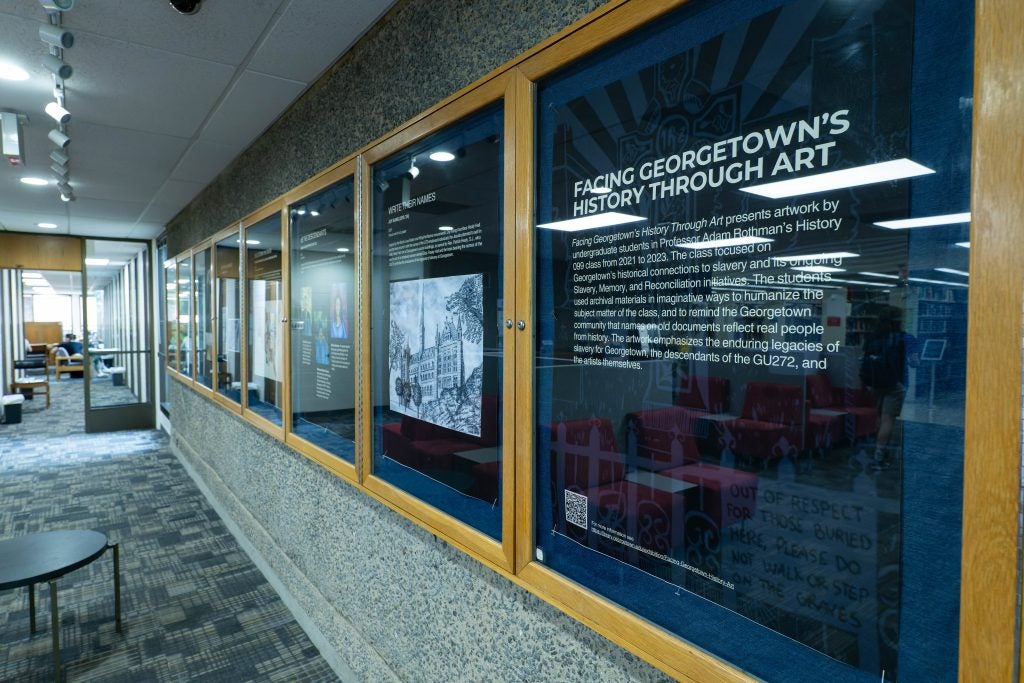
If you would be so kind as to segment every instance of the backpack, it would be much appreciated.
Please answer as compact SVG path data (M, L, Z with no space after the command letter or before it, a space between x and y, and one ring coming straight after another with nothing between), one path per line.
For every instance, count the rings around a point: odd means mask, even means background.
M865 344L864 353L860 370L860 378L863 385L878 390L886 390L895 387L902 381L905 350L903 334L895 331L882 336L871 337Z

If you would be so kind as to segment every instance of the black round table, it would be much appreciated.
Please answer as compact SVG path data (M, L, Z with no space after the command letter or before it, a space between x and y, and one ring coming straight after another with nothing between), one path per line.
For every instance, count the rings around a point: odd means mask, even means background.
M115 608L115 620L117 631L122 633L120 599L119 545L109 543L107 537L99 532L87 530L65 530L33 534L0 541L0 590L25 586L29 587L30 631L36 633L35 602L35 584L45 582L49 584L53 654L56 682L61 680L61 663L56 579L89 564L101 556L109 549L113 549Z

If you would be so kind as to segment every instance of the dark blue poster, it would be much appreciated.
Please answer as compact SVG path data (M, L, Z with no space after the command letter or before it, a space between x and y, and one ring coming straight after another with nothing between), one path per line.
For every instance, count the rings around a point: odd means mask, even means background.
M712 3L713 10L629 41L542 85L540 95L537 280L538 559L713 651L718 633L704 600L821 653L876 680L899 680L905 512L912 463L945 441L958 472L962 434L967 282L967 226L966 137L953 137L945 160L914 142L914 109L915 15L911 0L803 0L782 4ZM909 218L933 229L917 234Z

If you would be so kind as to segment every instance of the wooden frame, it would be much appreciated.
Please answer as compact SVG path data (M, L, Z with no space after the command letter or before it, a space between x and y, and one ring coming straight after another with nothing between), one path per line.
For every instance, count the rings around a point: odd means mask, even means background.
M959 674L961 680L1017 680L1024 665L1023 634L1018 623L1021 610L1022 580L1019 567L1021 474L1021 348L1024 269L1024 251L1019 230L1024 221L1024 197L1019 180L1024 176L1024 135L1019 117L1024 109L1024 91L1019 84L1024 47L1019 37L1024 30L1024 4L977 0L975 20L974 109L971 172L971 204L970 269L973 284L969 292L966 432L965 437L964 502Z
M211 246L211 267L213 287L213 296L212 303L213 313L211 321L213 329L213 349L215 364L220 354L219 327L219 315L221 307L219 280L217 266L217 247L220 242L234 235L239 241L239 255L237 264L239 272L238 284L239 292L239 305L242 305L241 289L243 285L242 274L241 222L236 222L217 233L210 238ZM241 399L236 403L220 392L220 372L214 368L211 396L213 400L230 411L241 414L242 410Z
M285 215L285 240L291 245L290 222L287 217L288 207L334 184L349 178L353 178L353 213L355 229L354 239L359 240L359 189L356 180L357 159L351 158L306 181L283 196ZM345 479L354 482L358 480L356 464L347 462L293 433L292 416L289 407L288 426L285 436L285 443L312 460ZM360 340L357 332L355 339L354 363L356 384L353 394L359 404L358 380L360 371ZM353 292L353 321L361 320L363 312L358 294ZM286 374L289 379L289 406L291 398L291 382L290 327L286 327L285 335L289 340L289 351ZM290 308L291 267L286 275L290 295L285 305ZM354 261L358 264L359 246L355 244ZM357 433L356 447L357 453L360 446ZM355 287L358 287L359 279L357 270ZM354 323L355 328L359 327L358 323ZM357 412L356 426L359 421Z
M281 384L282 397L281 401L282 425L277 425L251 410L248 405L249 361L248 352L249 338L248 263L246 240L248 229L277 213L279 220L279 233L281 237L282 301L288 301L288 287L285 275L288 271L286 224L286 206L282 197L278 197L243 219L241 225L240 245L242 264L242 269L240 273L242 310L242 375L241 386L242 414L246 420L269 435L283 442L289 425L290 406L289 393L290 389L289 372L285 370ZM283 358L289 358L288 335L284 335ZM287 315L285 311L282 325L287 328Z
M350 174L356 175L356 293L357 443L355 468L317 452L289 433L290 403L281 429L231 402L218 401L313 460L358 485L361 490L665 672L682 680L750 680L742 672L533 560L533 312L534 82L682 5L686 0L615 0L377 140L245 218L241 230L276 211L282 212L282 245L288 245L287 204ZM371 188L368 182L372 165L444 126L504 96L505 102L505 259L516 284L505 288L506 311L526 323L525 331L505 331L505 407L504 415L503 540L500 544L374 476L369 449L372 443L369 306ZM1019 131L1024 99L1018 81L1024 50L1018 36L1024 31L1024 5L978 0L976 9L974 134L971 202L973 209L971 264L974 281L970 294L960 649L960 676L966 680L988 678L1009 679L1024 666L1019 644L1024 637L1014 621L1021 608L1022 579L1016 565L1019 542L1022 290L1024 253L1016 228L1024 219L1024 195L1018 186L1024 157ZM247 374L248 324L243 322L242 366ZM248 314L244 272L240 274L244 321ZM290 401L290 369L285 372L285 398ZM287 254L282 254L283 273L288 273Z
M503 398L502 427L502 540L498 541L374 475L372 464L372 409L371 362L369 343L361 345L360 399L363 409L359 424L361 459L361 482L365 488L435 534L493 565L511 571L514 563L514 502L515 498L514 453L515 402L509 402L507 393ZM504 132L505 142L503 240L505 252L505 281L503 285L503 297L511 297L514 306L514 251L508 250L514 207L514 179L508 174L514 163L511 159L509 134L515 129L515 94L513 77L505 75L493 79L377 144L362 155L362 219L357 247L360 257L362 290L360 294L360 311L370 310L370 294L372 227L372 189L369 182L374 164L399 152L414 143L500 100L504 101ZM504 329L503 390L507 392L514 382L515 339L510 330ZM369 318L364 316L360 321L360 339L365 342L370 339ZM507 312L513 309L506 303Z

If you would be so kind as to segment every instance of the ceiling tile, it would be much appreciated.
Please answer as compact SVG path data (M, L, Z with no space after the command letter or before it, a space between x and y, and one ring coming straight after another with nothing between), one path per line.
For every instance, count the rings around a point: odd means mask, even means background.
M72 113L71 131L77 120L186 138L193 136L234 75L234 67L175 54L113 39L95 36L79 38L65 59L75 67L75 74L67 81L68 97L67 107Z
M346 3L342 12L336 0L293 0L289 5L249 64L250 69L264 73L306 82L311 82L352 45L394 2L387 0L356 0Z
M204 183L168 180L154 196L150 205L141 217L142 221L164 224L172 218L197 194L205 187Z
M208 140L204 136L194 142L188 149L182 157L171 175L171 179L200 183L204 185L209 184L239 153L240 149L235 146L229 146Z
M73 231L78 227L78 221L86 219L100 219L110 222L128 222L134 225L145 208L145 202L115 201L80 196L76 199L73 214L70 220L70 226Z
M238 153L270 125L277 117L306 87L305 83L247 71L241 76L223 101L215 110L200 138L235 148Z
M283 0L244 0L244 11L240 11L239 3L214 0L202 3L199 13L192 15L183 15L175 11L166 0L135 0L128 2L93 1L87 2L79 1L71 11L63 13L63 22L66 27L77 31L76 38L87 32L129 41L136 44L234 65L241 63L253 43L261 34ZM28 5L34 5L41 20L46 17L37 2L24 2Z

